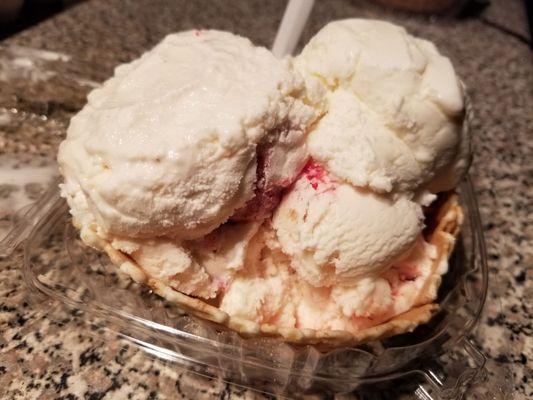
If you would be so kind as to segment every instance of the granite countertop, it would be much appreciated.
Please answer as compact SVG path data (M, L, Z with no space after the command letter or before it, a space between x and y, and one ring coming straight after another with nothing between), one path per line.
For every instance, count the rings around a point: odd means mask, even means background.
M491 285L482 345L491 365L505 367L488 373L497 375L506 370L509 376L496 376L515 388L515 399L533 398L531 359L533 355L532 331L533 225L533 173L531 159L533 152L533 73L529 32L521 1L494 0L480 16L459 20L451 18L439 19L388 11L369 2L352 0L318 1L303 35L303 43L328 21L348 17L370 17L387 19L405 25L410 32L434 41L442 52L449 56L469 89L475 114L473 122L475 157L471 173L480 205L488 251ZM109 334L94 335L79 316L47 302L40 307L31 304L17 264L10 258L0 260L0 399L84 399L261 398L265 396L215 380L207 379L148 357L144 353ZM100 81L111 75L115 65L132 59L155 44L167 33L194 28L219 28L248 36L257 44L270 46L282 15L285 1L239 0L228 2L155 0L95 0L75 7L10 39L6 43L61 52L85 66L83 73L88 80ZM0 117L0 218L35 198L55 173L52 161L64 131L59 127L45 124L45 129L23 130L16 134L5 128ZM83 96L68 101L83 105ZM354 393L341 398L359 398ZM62 102L55 103L60 112ZM54 95L63 96L59 89Z

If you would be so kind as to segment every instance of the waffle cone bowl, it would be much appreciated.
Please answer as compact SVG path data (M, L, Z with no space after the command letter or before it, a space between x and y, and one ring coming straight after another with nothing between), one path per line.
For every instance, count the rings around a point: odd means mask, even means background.
M377 325L354 332L338 330L318 330L281 327L269 324L263 324L230 315L224 311L200 299L186 295L174 289L161 280L149 275L143 267L126 254L116 249L93 229L83 229L81 235L83 242L92 247L107 253L111 263L136 282L145 285L168 302L175 304L190 314L215 323L237 332L244 337L278 337L289 343L296 344L315 344L330 347L356 345L413 331L417 326L428 322L439 309L439 305L434 303L442 278L442 271L447 269L448 260L453 250L463 219L463 213L456 194L443 194L434 207L426 213L427 228L425 234L427 242L436 248L437 254L433 261L431 271L415 302L416 306Z

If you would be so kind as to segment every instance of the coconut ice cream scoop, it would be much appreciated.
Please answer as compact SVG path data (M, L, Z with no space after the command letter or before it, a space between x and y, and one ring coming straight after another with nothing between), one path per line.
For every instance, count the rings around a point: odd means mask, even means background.
M304 92L303 81L292 69L289 60L278 60L266 49L254 46L249 40L226 32L214 31L190 31L167 36L161 43L138 59L117 68L114 76L89 95L87 105L72 120L65 140L60 146L58 160L65 182L63 190L74 216L84 224L94 221L106 234L138 238L167 236L179 239L194 239L209 233L227 220L257 194L257 175L266 176L270 186L290 184L305 163L307 155L304 141L307 128L316 111L302 102ZM258 161L261 157L269 161L268 168L258 171Z
M295 60L296 67L304 76L316 102L325 101L326 112L309 139L309 148L314 158L326 165L331 172L357 186L367 186L378 192L411 191L427 187L434 193L453 189L465 173L471 158L469 131L463 129L465 113L463 87L449 59L440 54L431 42L409 35L404 28L384 21L360 19L348 19L329 23L314 36Z

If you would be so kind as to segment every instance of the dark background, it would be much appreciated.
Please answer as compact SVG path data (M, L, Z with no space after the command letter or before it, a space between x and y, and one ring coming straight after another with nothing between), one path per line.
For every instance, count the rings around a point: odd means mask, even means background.
M4 39L60 12L72 6L86 0L0 0L0 40Z
M0 0L0 41L61 12L76 4L83 2L88 0ZM449 0L448 3L456 3L456 6L444 10L438 13L459 18L467 18L481 14L486 7L490 4L490 0ZM527 10L530 31L532 31L533 0L524 0L525 9ZM409 10L411 1L400 2L397 0L373 0L379 3L386 4L393 4L404 3L401 7L405 10ZM427 0L427 4L431 3L431 0ZM424 12L419 9L418 12Z

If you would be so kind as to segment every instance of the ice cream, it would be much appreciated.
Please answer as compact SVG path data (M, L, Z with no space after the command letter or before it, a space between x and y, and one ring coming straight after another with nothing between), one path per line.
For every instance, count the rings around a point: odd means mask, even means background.
M437 254L436 247L428 243L420 236L416 240L408 256L380 274L371 274L347 285L312 285L296 270L292 268L293 259L282 251L273 229L267 224L260 231L254 239L257 243L250 246L262 249L261 253L253 252L249 262L250 267L242 270L237 274L228 287L220 305L221 309L234 316L284 328L293 328L321 330L340 330L355 332L377 325L416 306L427 303L428 299L422 295L429 281L447 272L447 263L440 264L437 270L433 269Z
M214 230L239 210L245 219L253 219L260 210L254 197L266 197L270 208L274 207L281 188L290 184L306 161L307 154L304 142L307 127L315 115L315 110L303 103L304 89L302 78L291 70L290 60L278 60L266 49L253 46L249 40L225 32L213 31L191 31L167 36L161 43L135 61L118 67L114 76L89 95L87 105L71 121L66 139L59 148L58 162L65 181L63 190L73 214L84 226L94 220L103 234L133 238L149 238L166 236L181 240L198 238Z
M296 59L295 64L305 77L311 98L318 104L323 104L325 113L308 136L309 153L313 160L287 194L273 216L272 225L283 252L290 257L290 266L308 283L318 288L331 287L337 285L358 287L358 291L373 291L383 287L383 278L377 277L408 256L421 234L424 224L422 208L436 198L427 189L437 192L453 188L462 176L470 158L468 133L463 130L463 93L461 85L448 59L440 55L431 43L409 36L404 29L386 22L354 19L330 23L315 36ZM331 293L338 293L338 286Z
M197 262L192 256L190 252L179 243L165 238L158 238L134 240L115 239L111 240L111 246L115 249L129 256L136 264L141 265L145 273L152 278L157 279L175 289L185 294L197 296L208 299L217 295L217 285L204 267Z
M356 19L331 22L314 36L295 60L296 65L306 78L309 90L316 102L325 102L327 111L309 137L309 146L314 158L325 165L331 172L357 186L368 186L373 190L382 192L411 191L427 186L434 192L449 190L455 187L470 164L469 132L463 132L464 108L463 87L448 58L441 56L432 43L409 35L403 28L384 21Z
M157 237L147 239L121 238L113 237L110 241L110 246L131 258L136 264L140 265L147 275L158 280L183 293L206 299L214 298L225 288L236 272L245 266L251 240L259 228L260 222L245 222L238 224L224 224L207 235L198 239L186 241L179 241L171 238Z
M135 61L118 67L114 76L89 95L87 105L72 120L65 140L60 147L58 157L60 169L65 179L61 189L68 202L76 224L85 239L94 234L142 267L146 275L186 294L208 299L216 296L237 269L242 267L248 242L262 219L269 216L280 199L282 190L294 181L307 160L305 141L308 126L316 116L316 110L305 104L304 80L293 71L290 60L278 60L268 50L255 46L247 39L221 31L191 31L167 36L161 43ZM230 219L240 224L224 224Z
M454 202L439 232L423 232L430 204L438 197L446 198L466 172L470 158L469 132L465 129L463 88L450 63L431 43L408 35L404 29L386 22L356 19L333 22L320 31L295 59L277 60L268 50L254 46L246 39L220 31L194 31L171 35L137 60L116 69L115 76L89 95L87 106L73 119L57 157L66 182L61 186L84 242L107 252L115 264L159 294L202 316L248 334L263 329L292 338L305 337L311 331L348 331L351 335L392 321L401 314L428 304L413 323L403 321L368 336L412 329L420 321L427 321L454 237L462 216Z
M272 224L282 249L291 259L291 265L301 278L316 287L353 283L364 277L377 275L412 248L423 227L423 215L420 205L403 196L392 198L374 193L368 190L355 187L331 175L318 163L311 161L304 170L302 175L287 194L273 216Z
M306 79L309 100L324 113L309 134L307 142L311 158L299 178L287 192L262 234L266 249L255 262L256 268L240 270L227 290L220 307L231 315L286 327L357 332L434 300L440 277L448 268L437 260L440 250L422 235L425 217L422 209L436 199L436 193L453 189L464 175L471 158L469 131L465 129L463 88L448 59L440 55L433 44L409 35L404 29L386 22L354 19L330 23L311 40L295 60L296 67Z

